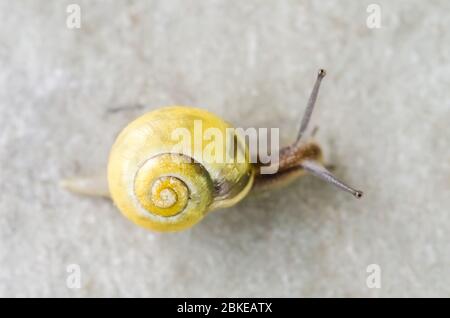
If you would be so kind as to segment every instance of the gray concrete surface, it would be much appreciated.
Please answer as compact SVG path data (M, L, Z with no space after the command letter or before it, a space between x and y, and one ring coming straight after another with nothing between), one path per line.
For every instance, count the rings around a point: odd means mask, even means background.
M450 26L448 1L376 1L382 9L380 30L366 27L368 1L120 1L0 1L0 6L0 296L279 296L283 297L316 296L450 296L450 98ZM337 166L336 174L367 192L361 202L309 176L270 194L253 196L233 208L212 213L196 228L177 234L157 234L140 229L121 216L108 200L86 198L65 192L58 185L59 179L79 174L88 175L104 169L108 151L118 131L134 117L162 105L187 104L207 108L240 127L281 127L282 141L289 142L296 133L298 122L319 66L328 70L313 121L321 127L318 136L329 161ZM66 5L75 2L82 6L82 28L73 30L66 28ZM68 264L81 265L81 289L69 289L66 284ZM368 264L378 264L381 269L381 289L369 289L366 284Z

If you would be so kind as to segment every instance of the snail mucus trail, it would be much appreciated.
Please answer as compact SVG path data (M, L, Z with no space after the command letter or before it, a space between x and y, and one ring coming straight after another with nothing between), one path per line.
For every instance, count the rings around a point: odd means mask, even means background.
M232 126L220 118L202 109L183 106L176 106L161 108L139 117L122 130L111 149L108 165L107 177L83 178L75 178L64 181L63 185L70 190L82 194L111 197L115 204L124 215L140 226L157 231L176 231L188 228L200 221L208 212L220 208L230 207L246 197L249 192L261 191L283 185L307 173L311 174L358 198L362 197L362 192L351 187L339 180L324 166L321 148L313 141L304 142L303 137L308 126L317 98L321 82L326 74L324 70L320 70L308 101L295 142L279 150L278 171L274 174L265 174L261 173L265 165L260 162L254 163L250 162L249 148L242 136L235 135L236 140L241 144L240 152L233 155L243 155L247 159L243 162L235 161L231 164L210 162L202 160L202 154L193 149L189 154L181 152L173 156L174 139L170 137L173 130L181 127L189 132L194 132L194 122L200 119L205 129L214 128L224 132Z

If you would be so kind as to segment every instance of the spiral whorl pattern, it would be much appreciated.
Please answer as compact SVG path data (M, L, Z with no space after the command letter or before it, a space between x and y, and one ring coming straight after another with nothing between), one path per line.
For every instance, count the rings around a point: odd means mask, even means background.
M135 184L135 191L141 205L147 210L157 215L168 217L176 215L182 212L186 206L189 198L189 190L186 184L181 180L175 177L169 176L164 176L154 179L147 183L146 180L138 180L139 174ZM144 179L147 179L147 176L143 176Z
M151 189L150 198L155 205L159 208L163 208L167 209L172 207L180 201L183 209L187 203L188 195L188 189L184 183L180 180L174 177L162 177L153 182ZM175 214L179 213L182 209L177 210Z
M139 204L144 210L153 215L167 218L176 216L187 212L191 209L195 209L203 212L212 201L212 194L209 188L211 185L211 181L207 172L200 164L183 155L177 154L162 154L151 158L144 163L136 173L134 184L134 193Z

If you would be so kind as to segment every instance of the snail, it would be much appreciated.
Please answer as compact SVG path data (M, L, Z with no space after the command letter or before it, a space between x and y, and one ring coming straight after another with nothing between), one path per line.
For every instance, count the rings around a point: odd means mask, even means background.
M260 161L252 162L246 139L233 132L231 138L235 145L230 153L225 144L213 138L214 133L209 136L210 143L206 145L195 138L196 123L201 123L200 134L211 128L217 134L229 135L232 126L217 116L203 109L183 106L164 107L145 114L133 121L120 132L111 149L107 170L107 186L106 179L90 178L78 178L66 180L63 185L70 190L84 194L109 196L121 212L136 224L151 230L166 232L183 230L193 226L201 220L211 211L221 208L231 207L244 198L252 191L260 191L282 185L307 173L314 175L334 185L358 198L362 197L362 192L351 187L336 178L324 165L321 148L313 141L303 142L302 138L308 126L325 71L320 69L308 101L295 142L279 150L278 171L273 174L265 174L261 172L267 164ZM206 149L212 153L225 151L232 161L205 160L204 156ZM187 133L187 146L181 148L178 137Z

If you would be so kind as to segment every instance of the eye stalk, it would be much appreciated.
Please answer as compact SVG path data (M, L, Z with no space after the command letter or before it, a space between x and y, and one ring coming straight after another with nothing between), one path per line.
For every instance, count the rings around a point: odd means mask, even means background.
M354 189L338 179L329 171L323 166L313 161L309 160L303 160L301 163L301 167L306 171L319 178L325 181L338 187L338 188L351 194L358 199L362 197L363 193L364 192Z
M297 135L297 138L294 144L298 145L303 135L307 128L311 118L318 95L320 87L322 80L326 75L326 71L324 69L320 69L318 73L317 78L307 104L307 106L301 120L301 125Z
M301 120L300 128L295 141L292 145L285 147L280 150L279 168L279 172L274 175L266 175L258 174L255 183L255 187L270 188L275 187L288 181L296 178L302 174L302 172L307 172L337 187L342 190L351 194L357 198L362 198L363 192L355 189L342 182L327 169L325 167L322 162L322 153L319 146L313 142L302 143L302 138L309 125L317 99L321 83L326 74L325 69L320 69Z

